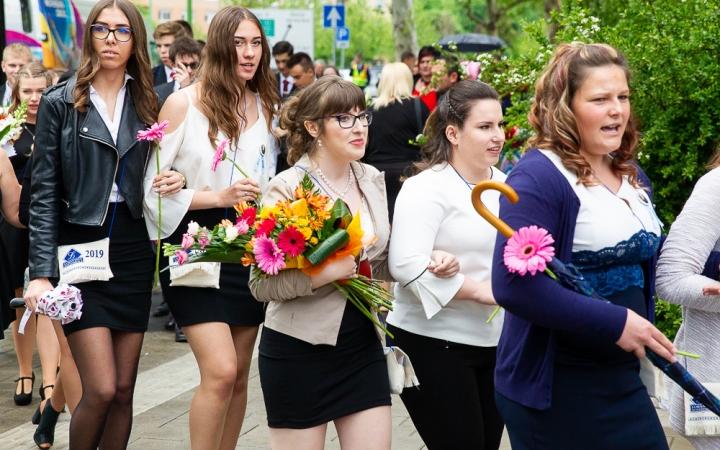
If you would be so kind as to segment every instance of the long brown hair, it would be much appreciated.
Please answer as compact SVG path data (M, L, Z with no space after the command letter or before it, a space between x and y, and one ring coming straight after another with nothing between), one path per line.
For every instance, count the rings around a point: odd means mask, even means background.
M142 16L136 7L128 0L100 0L92 9L88 16L83 36L82 53L79 67L76 73L77 81L72 94L75 109L82 112L86 112L89 101L89 88L93 79L101 67L100 60L93 46L92 25L96 23L98 17L105 8L118 8L124 13L128 20L132 31L133 52L127 62L126 71L134 80L128 84L136 112L140 120L147 124L152 124L157 120L158 110L157 97L154 91L149 55L147 49L147 38L145 26Z
M582 143L576 119L571 107L574 96L585 81L589 72L595 68L611 66L619 67L625 74L627 82L630 83L630 72L627 60L621 52L608 44L587 44L575 42L558 46L544 73L540 76L536 84L535 99L528 117L529 123L538 133L528 140L528 148L550 149L561 158L563 165L577 174L579 183L589 186L599 184L592 179L592 170L589 164L579 151ZM638 135L634 115L631 113L622 138L620 147L615 151L612 160L612 171L618 175L627 175L630 183L637 186L637 168L631 164L633 151L638 143Z
M488 100L499 101L499 96L495 89L486 83L474 80L466 79L458 82L450 88L429 117L425 126L424 132L428 137L426 144L421 148L422 160L413 164L412 170L413 176L438 164L446 163L451 159L452 145L446 136L446 128L451 125L463 129L465 122L470 115L472 108L477 101Z
M325 116L346 113L355 108L361 111L366 111L366 102L362 90L352 83L333 75L324 76L296 94L283 104L280 121L283 129L287 130L288 162L291 167L306 153L312 153L316 147L318 139L324 132ZM318 123L318 138L314 138L305 127L305 121L312 121Z
M52 85L52 73L44 66L40 63L36 62L32 62L22 66L16 74L16 82L12 90L12 94L11 98L12 102L9 111L11 114L19 107L22 102L20 99L21 80L25 79L44 78L46 81L46 88L51 87Z
M239 6L228 6L219 11L214 17L208 30L207 41L203 51L203 60L198 71L198 80L202 83L200 101L203 113L209 120L208 136L215 148L218 132L222 131L231 141L237 143L240 133L241 121L247 121L244 112L239 106L245 104L245 97L248 89L259 94L266 117L267 131L271 131L273 117L275 106L280 104L280 98L275 85L276 79L270 68L270 48L263 27L255 15L247 9ZM258 68L253 78L243 86L237 76L238 57L234 42L234 35L240 23L246 19L254 23L261 32L262 54Z

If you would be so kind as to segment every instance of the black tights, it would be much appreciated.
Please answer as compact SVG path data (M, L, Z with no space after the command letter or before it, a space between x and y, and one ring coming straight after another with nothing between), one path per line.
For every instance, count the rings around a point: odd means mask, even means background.
M82 390L82 397L72 416L70 426L70 447L74 450L96 450L99 446L100 450L126 449L129 438L132 424L132 408L133 394L144 333L123 332L104 328L90 328L77 331L68 336L68 341L81 378Z
M418 432L429 450L498 450L505 425L495 405L493 378L496 358L496 347L478 347L422 336L390 326L389 330L396 336L392 342L408 354L420 383L419 388L405 388L400 396Z

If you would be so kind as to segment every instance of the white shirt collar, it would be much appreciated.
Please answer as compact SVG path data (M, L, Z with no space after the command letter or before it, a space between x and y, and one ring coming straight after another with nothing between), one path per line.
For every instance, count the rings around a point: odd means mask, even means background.
M10 105L8 104L10 103L12 96L12 89L9 85L7 81L6 80L5 87L5 92L3 97L1 100L0 106Z
M171 82L174 81L174 80L171 75L173 73L173 69L167 66L163 66L164 68L167 80L167 82Z
M97 110L111 135L115 143L117 143L117 138L122 111L123 110L127 81L133 78L129 74L125 73L124 76L124 83L122 87L119 91L115 106L113 118L115 120L111 120L106 104L97 91L91 84L89 89L91 101Z

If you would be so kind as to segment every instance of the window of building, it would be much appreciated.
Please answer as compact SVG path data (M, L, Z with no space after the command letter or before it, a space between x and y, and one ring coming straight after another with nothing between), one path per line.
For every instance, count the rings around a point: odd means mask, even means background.
M216 13L215 11L206 11L205 14L205 22L206 24L210 24Z
M158 21L161 22L166 22L170 20L171 12L170 10L164 9L160 9L158 12Z

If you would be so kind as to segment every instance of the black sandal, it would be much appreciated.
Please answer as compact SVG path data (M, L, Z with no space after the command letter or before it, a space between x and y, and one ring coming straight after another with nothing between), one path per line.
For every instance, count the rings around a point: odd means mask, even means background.
M39 393L41 400L42 401L47 399L45 398L50 398L45 395L45 390L49 388L52 389L54 389L54 385L49 385L45 386L41 384L40 388L39 389Z
M51 399L48 399L42 413L39 425L36 430L33 437L34 441L38 447L42 449L51 447L54 442L54 437L55 429L60 413L60 412L54 410L51 403ZM41 447L48 444L51 444L47 447Z
M32 424L37 425L39 424L42 416L42 407L43 403L42 402L46 400L46 396L44 394L44 390L48 388L54 388L54 385L50 385L46 386L42 386L40 391L41 397L41 401L31 420Z
M21 383L21 394L14 393L14 401L16 405L21 406L29 405L32 401L32 391L34 386L35 376L33 371L32 377L20 377L14 381ZM26 393L24 390L24 380L32 380L30 392Z

